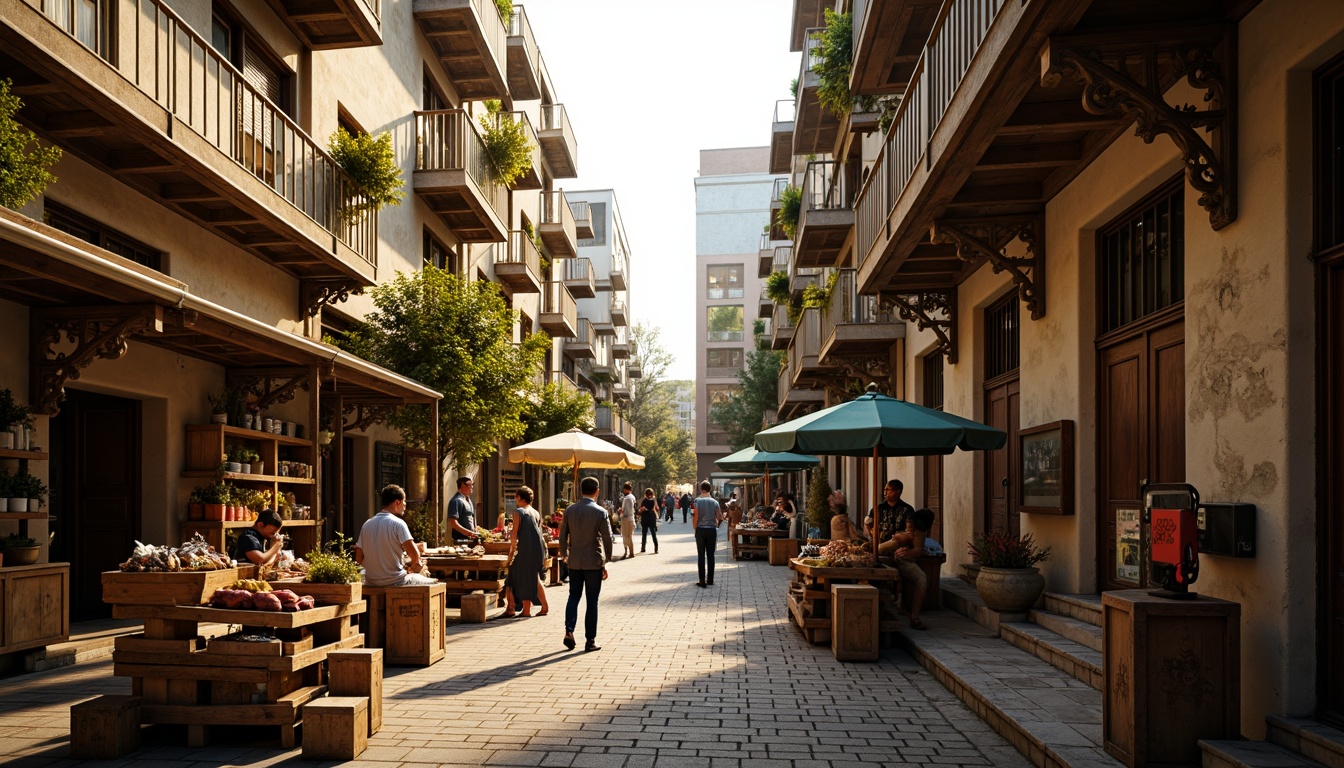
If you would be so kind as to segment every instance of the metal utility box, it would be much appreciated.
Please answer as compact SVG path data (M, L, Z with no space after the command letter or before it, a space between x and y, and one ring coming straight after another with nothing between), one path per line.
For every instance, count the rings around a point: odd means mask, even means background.
M1240 503L1213 503L1205 502L1199 507L1197 519L1198 531L1198 547L1201 554L1210 554L1242 558L1252 558L1256 556L1256 505Z

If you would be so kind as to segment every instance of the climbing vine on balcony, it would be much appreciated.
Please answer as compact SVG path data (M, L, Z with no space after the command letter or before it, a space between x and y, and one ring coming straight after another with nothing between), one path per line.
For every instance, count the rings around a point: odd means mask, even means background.
M401 191L404 185L401 170L396 164L391 135L385 131L375 137L365 133L352 134L340 127L329 139L329 151L335 161L355 182L363 194L363 199L345 204L341 212L344 217L359 218L367 213L379 211L383 206L399 204L406 194Z
M790 299L789 282L789 277L787 273L783 271L774 271L767 277L766 286L766 295L776 304L788 304Z
M842 118L851 112L853 101L849 87L849 79L852 62L852 22L850 13L837 13L828 7L825 11L825 28L819 35L816 53L820 60L811 69L819 77L818 101L837 117Z
M779 198L781 205L778 215L778 224L790 240L794 238L800 213L802 193L800 187L790 185L781 191Z
M534 148L528 139L524 122L513 119L510 115L500 113L500 102L493 100L486 102L487 113L479 117L486 154L499 182L510 187L520 178L532 170L531 156Z
M825 286L815 284L806 286L803 291L802 308L818 308L825 314L830 309L833 292L839 276L838 272L832 271L828 277Z

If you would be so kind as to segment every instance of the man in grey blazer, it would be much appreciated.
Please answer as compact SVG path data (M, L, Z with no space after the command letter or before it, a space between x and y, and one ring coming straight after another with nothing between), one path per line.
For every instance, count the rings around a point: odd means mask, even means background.
M609 519L605 510L596 500L599 488L598 480L592 476L581 479L580 490L584 498L565 509L559 533L558 550L559 557L568 562L570 591L565 614L565 635L563 643L571 651L576 645L573 633L577 623L578 604L581 597L586 596L585 631L586 637L585 652L601 650L596 643L598 604L602 582L608 575L605 563L610 562L613 549L613 538Z

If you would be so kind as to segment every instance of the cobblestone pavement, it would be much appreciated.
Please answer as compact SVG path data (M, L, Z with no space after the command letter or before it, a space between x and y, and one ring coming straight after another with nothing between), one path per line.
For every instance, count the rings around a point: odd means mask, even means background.
M389 668L385 684L384 725L357 763L366 768L435 765L563 766L577 768L819 768L861 765L966 765L1027 767L1025 760L901 650L887 650L879 663L838 663L828 648L808 646L788 621L784 595L790 571L758 561L732 563L721 540L715 587L696 588L694 544L688 524L663 523L661 552L614 563L602 594L598 652L567 651L561 644L566 587L549 589L550 615L448 628L448 658L429 668ZM0 764L19 768L68 765L68 708L75 703L103 693L129 693L129 681L114 677L108 661L0 681ZM217 727L208 748L187 749L183 730L160 727L147 731L143 748L128 759L97 765L148 768L301 765L300 750L278 750L274 729Z

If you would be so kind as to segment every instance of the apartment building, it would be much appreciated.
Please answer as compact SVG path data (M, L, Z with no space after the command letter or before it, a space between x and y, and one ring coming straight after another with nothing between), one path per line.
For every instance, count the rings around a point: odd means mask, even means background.
M1146 540L1139 518L1143 482L1190 482L1206 501L1254 505L1254 556L1202 555L1197 590L1241 605L1240 732L1255 739L1265 735L1267 714L1344 721L1344 492L1340 480L1342 263L1339 84L1344 81L1344 6L1325 0L1150 4L1064 0L1017 2L862 0L837 5L852 21L851 112L841 118L819 107L815 63L824 3L796 0L790 42L802 59L797 109L776 113L770 170L790 173L803 194L790 274L794 280L837 275L828 314L807 310L786 340L792 382L837 403L872 379L890 394L995 425L1010 436L1001 452L886 460L884 474L903 479L909 502L938 509L951 566L968 559L959 543L984 530L1029 533L1055 553L1041 568L1050 591L1087 594L1151 586L1144 563L1122 554ZM1044 467L1032 448L1044 434L1065 448ZM831 460L848 477L859 468ZM884 99L891 125L881 130Z
M678 381L670 383L676 387L673 397L673 405L675 412L675 418L679 429L693 434L695 428L695 387L694 382Z
M754 347L755 322L760 313L762 285L754 263L762 249L770 246L768 198L776 177L768 171L768 147L751 147L701 150L699 174L695 180L696 208L695 318L697 347L695 407L695 439L698 477L704 479L717 470L713 462L731 452L726 433L709 419L711 407L739 387L738 373L744 369L746 357Z
M18 211L0 210L0 326L6 329L0 381L38 411L33 443L49 449L30 469L52 487L55 543L47 558L70 562L70 602L92 616L100 606L98 575L126 557L134 540L175 545L197 528L242 528L250 523L187 521L187 495L216 468L195 466L232 440L258 444L274 476L229 478L237 484L290 493L316 518L286 525L312 542L338 531L352 534L376 508L374 490L397 481L432 508L443 498L434 455L411 450L382 422L390 409L414 403L438 407L439 393L319 342L323 333L340 333L373 307L363 289L429 263L470 279L495 282L520 315L516 340L541 328L554 336L554 376L566 338L577 334L574 300L565 287L565 265L576 258L578 230L558 181L577 176L577 142L522 5L506 16L493 1L385 4L375 0L303 6L196 0L98 0L78 6L5 0L0 5L0 71L25 103L18 119L65 153L45 194ZM405 184L405 201L370 215L349 215L360 192L325 149L336 128L390 134ZM212 427L208 395L236 381L252 382L265 415L299 424L288 435L264 438L237 425ZM532 170L509 188L499 183L484 156L480 121L521 120L534 149ZM523 473L498 458L475 470L481 522L491 525ZM47 538L46 512L27 521L0 515L1 524ZM279 463L309 466L301 476L278 477ZM503 104L498 116L484 109L490 98ZM20 460L0 453L5 469Z

